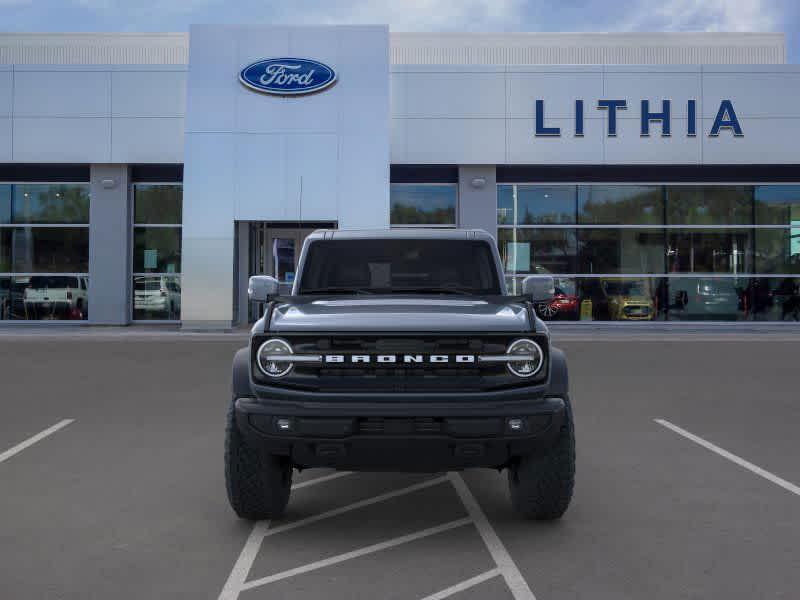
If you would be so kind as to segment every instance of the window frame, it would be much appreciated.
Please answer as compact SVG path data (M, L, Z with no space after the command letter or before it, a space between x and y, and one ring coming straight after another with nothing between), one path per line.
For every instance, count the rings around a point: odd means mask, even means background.
M89 257L86 262L89 268L86 272L68 272L58 273L50 272L4 271L0 272L0 279L11 279L19 277L46 276L57 276L76 277L87 285L85 289L88 297L91 287L90 275L91 265L91 258ZM91 220L91 181L56 181L46 180L38 181L6 180L0 182L0 186L12 186L11 197L12 201L14 196L13 186L20 185L32 185L85 186L89 201L89 220ZM80 223L0 223L0 229L31 228L47 228L54 229L63 228L86 229L89 233L89 243L91 248L91 235L90 222ZM49 321L42 319L12 319L6 320L0 319L0 326L32 324L42 324ZM87 312L86 318L81 320L53 320L60 325L73 326L87 325L89 321Z
M181 309L182 307L182 285L183 255L182 241L183 211L181 211L181 224L151 224L147 223L137 224L135 210L135 198L137 186L177 186L181 188L181 199L183 192L183 182L175 181L143 181L139 182L132 182L129 187L129 247L128 251L129 271L129 317L132 324L160 324L173 325L181 323L181 319L135 319L135 278L140 277L153 277L176 278L181 282ZM180 233L181 271L172 273L158 271L150 272L139 272L134 270L135 234L137 228L156 228L177 229Z

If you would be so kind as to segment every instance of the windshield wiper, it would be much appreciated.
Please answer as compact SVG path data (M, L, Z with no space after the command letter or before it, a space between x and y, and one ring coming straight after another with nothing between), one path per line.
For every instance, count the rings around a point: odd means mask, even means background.
M374 294L376 291L366 288L343 286L327 286L329 287L314 288L303 290L301 290L300 295L313 294L342 293L343 294Z

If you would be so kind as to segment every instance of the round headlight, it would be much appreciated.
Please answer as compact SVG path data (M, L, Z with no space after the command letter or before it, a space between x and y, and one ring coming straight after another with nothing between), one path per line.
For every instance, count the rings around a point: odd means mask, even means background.
M276 378L285 376L290 372L293 366L293 362L285 360L285 356L293 354L293 350L289 343L281 339L276 338L265 341L259 348L257 354L257 363L261 371L267 376ZM283 360L278 359L283 356Z
M544 358L543 352L540 346L534 341L527 339L520 339L511 343L507 349L506 354L512 356L519 356L520 360L509 360L507 366L510 372L519 377L530 377L538 373L542 366ZM522 357L528 357L523 360Z

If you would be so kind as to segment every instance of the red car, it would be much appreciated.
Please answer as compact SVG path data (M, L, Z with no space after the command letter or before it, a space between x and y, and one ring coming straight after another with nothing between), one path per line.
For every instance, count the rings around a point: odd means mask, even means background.
M558 318L572 319L577 317L579 305L579 297L573 294L568 294L561 288L556 285L553 299L548 303L542 303L537 306L537 312L541 319L552 320Z

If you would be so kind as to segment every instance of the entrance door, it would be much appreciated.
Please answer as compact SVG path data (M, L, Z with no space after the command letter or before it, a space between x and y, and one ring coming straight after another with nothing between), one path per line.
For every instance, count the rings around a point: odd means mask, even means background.
M251 250L250 267L250 275L264 274L276 277L281 284L280 288L282 294L289 294L295 278L300 252L305 238L313 231L320 228L336 228L334 223L301 223L288 224L262 223L252 223L250 230L250 246ZM250 306L250 316L251 323L263 313L263 306Z

